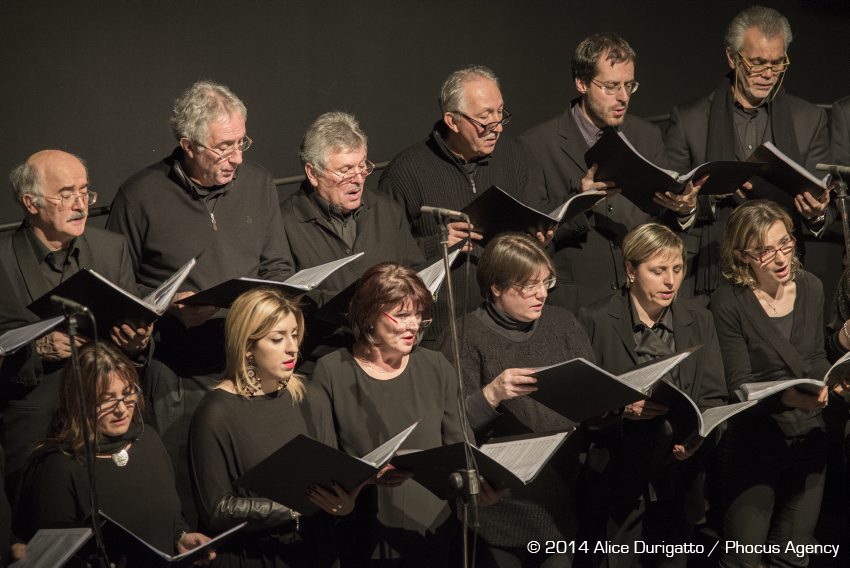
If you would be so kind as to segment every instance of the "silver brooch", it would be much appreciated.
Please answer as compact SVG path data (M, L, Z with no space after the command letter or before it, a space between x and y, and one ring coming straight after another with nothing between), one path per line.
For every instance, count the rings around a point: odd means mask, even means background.
M125 467L129 461L129 454L126 448L124 448L117 452L112 454L111 458L115 465L119 467Z

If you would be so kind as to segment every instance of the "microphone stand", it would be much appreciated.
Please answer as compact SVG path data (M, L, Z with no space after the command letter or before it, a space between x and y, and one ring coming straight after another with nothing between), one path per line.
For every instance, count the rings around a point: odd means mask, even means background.
M850 224L848 224L848 210L847 203L848 197L847 184L842 175L835 166L830 168L831 177L836 181L835 196L836 203L840 216L844 241L844 267L850 266Z
M66 304L63 304L64 313L68 323L68 335L70 340L71 360L74 375L78 390L80 419L83 437L90 492L91 521L96 544L96 552L86 560L86 564L99 568L105 568L110 565L103 540L94 470L96 458L96 452L88 418L88 411L93 409L88 409L85 398L85 391L83 386L76 340L78 336L78 314ZM94 315L86 309L93 326L96 330ZM97 341L96 331L95 332L95 341Z
M449 327L455 364L455 370L458 382L458 398L457 403L464 440L465 468L454 472L449 476L449 485L460 492L462 500L463 560L463 568L470 566L468 551L468 530L471 526L476 532L479 526L478 515L480 484L475 457L471 449L470 430L466 407L466 397L463 379L460 367L460 356L459 339L455 314L455 302L448 251L448 232L447 223L449 218L442 214L439 214L441 252L446 273L446 284L449 312ZM469 217L464 214L464 220L469 224Z

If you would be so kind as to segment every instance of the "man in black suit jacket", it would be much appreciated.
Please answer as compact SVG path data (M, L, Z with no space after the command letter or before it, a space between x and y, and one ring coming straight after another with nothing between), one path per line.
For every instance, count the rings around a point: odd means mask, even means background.
M578 45L572 61L572 70L576 88L580 95L562 115L529 130L520 137L542 168L547 195L552 206L563 204L572 194L593 189L610 189L614 184L594 181L595 168L586 168L584 155L608 127L619 129L645 158L656 164L663 165L665 153L661 135L657 127L642 119L627 115L629 100L638 87L634 70L635 52L623 38L611 33L591 35ZM554 256L559 284L550 294L550 301L576 312L579 307L606 297L625 283L620 245L625 234L637 225L653 221L653 216L643 211L623 196L611 194L585 215L558 228L554 238L555 252ZM695 203L695 193L691 185L679 200L660 194L656 196L659 216L665 207L679 214L682 226L688 226Z
M100 229L86 227L89 205L95 201L97 195L89 190L86 168L77 157L62 151L46 150L35 154L13 171L10 177L15 197L26 213L26 218L17 230L0 238L0 269L8 275L11 291L0 298L0 314L16 313L83 268L90 268L131 293L137 292L128 245L123 237ZM0 390L3 410L2 443L7 455L7 479L14 479L33 444L45 436L58 400L62 372L71 353L70 339L64 331L54 331L4 361ZM151 328L134 328L124 324L113 329L112 340L131 355L140 352L149 343ZM35 315L26 311L30 323L38 320Z
M784 74L790 64L786 51L792 37L788 20L774 9L755 6L742 11L731 22L726 35L726 58L731 71L711 94L696 101L675 107L665 139L668 166L682 173L708 161L725 160L746 160L762 142L770 141L793 160L814 174L817 162L828 162L830 157L826 112L810 103L787 93L781 87ZM720 282L720 244L728 215L734 207L747 197L772 199L791 211L796 210L795 225L810 240L805 245L810 257L820 256L811 245L811 238L820 236L829 220L827 216L828 193L819 201L807 193L793 197L784 191L761 180L754 178L750 192L737 192L721 199L708 196L699 196L696 222L689 232L687 242L692 264L688 269L688 281L682 286L685 294L711 294ZM812 263L820 264L816 258L809 258Z

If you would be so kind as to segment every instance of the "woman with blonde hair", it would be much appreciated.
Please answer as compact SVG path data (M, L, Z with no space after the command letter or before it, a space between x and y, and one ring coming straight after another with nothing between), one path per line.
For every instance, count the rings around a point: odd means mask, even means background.
M621 374L654 359L701 345L699 349L664 377L690 397L701 410L722 405L726 399L722 362L712 316L706 309L691 301L677 297L685 274L685 244L671 229L658 223L638 225L625 236L622 246L628 286L610 297L581 310L579 317L584 324L591 342L597 364L613 374ZM587 497L584 514L593 528L590 536L623 544L642 539L648 542L686 543L690 541L691 528L703 511L699 509L686 509L686 503L702 503L702 478L703 464L714 443L700 438L691 438L692 432L677 431L675 417L668 417L669 407L650 398L626 406L593 435L594 445L586 463ZM626 566L635 558L627 553L608 555L610 566ZM658 555L655 566L681 564L685 555L669 558Z
M771 201L755 199L737 208L728 219L722 250L725 282L714 294L710 304L722 349L728 391L732 397L747 383L797 378L822 379L829 366L824 349L823 292L820 279L802 269L796 256L791 217L783 208ZM821 412L829 397L826 387L812 393L791 387L759 403L756 407L732 419L717 456L724 509L722 524L723 538L745 545L781 544L776 551L765 555L743 552L743 548L728 549L720 558L720 566L806 566L809 560L786 551L786 542L811 543L820 508L826 457L825 427Z
M283 505L258 496L236 485L235 481L297 435L303 434L334 447L336 442L327 402L323 393L310 387L294 371L299 349L304 333L304 318L298 306L279 291L262 287L245 293L233 303L225 323L226 375L216 388L205 395L193 418L190 430L190 468L201 524L217 533L245 520L249 525L219 550L217 566L251 567L330 566L336 560L328 516L322 514L301 520L299 513ZM331 516L344 516L352 511L356 491L350 495L336 485L330 490L317 487L311 491L310 499ZM283 470L280 483L286 483L286 474Z

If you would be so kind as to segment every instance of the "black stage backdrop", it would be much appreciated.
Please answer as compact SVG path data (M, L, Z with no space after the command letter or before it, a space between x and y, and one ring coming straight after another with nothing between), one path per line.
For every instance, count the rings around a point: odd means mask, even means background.
M646 117L668 113L672 105L699 97L714 88L725 69L722 39L728 20L751 2L703 0L618 1L492 0L380 0L353 2L326 0L97 0L0 0L0 59L3 71L0 86L0 222L16 221L22 214L12 201L7 172L37 149L58 148L74 152L88 160L92 185L107 205L126 176L166 155L174 145L167 124L172 100L196 79L209 78L229 85L249 108L248 130L255 142L247 157L266 166L277 178L298 173L297 149L305 127L320 113L338 108L356 114L370 138L370 158L382 162L426 135L438 114L436 99L441 82L450 71L466 63L487 64L500 76L507 107L515 114L507 133L514 135L562 111L574 94L568 61L576 42L594 31L617 31L630 41L638 53L637 78L642 84L632 103L632 112ZM850 4L845 0L765 2L789 17L795 37L790 53L793 64L784 83L789 91L816 103L828 103L850 93Z

